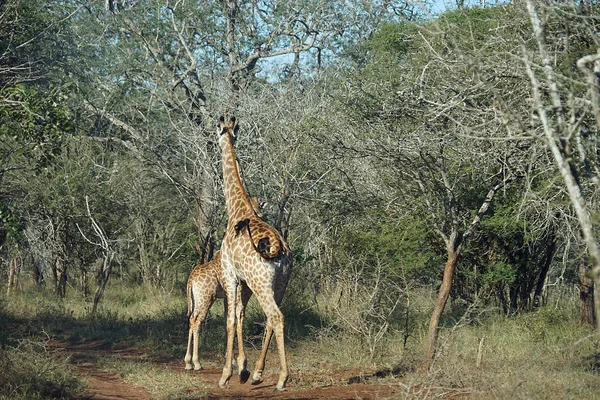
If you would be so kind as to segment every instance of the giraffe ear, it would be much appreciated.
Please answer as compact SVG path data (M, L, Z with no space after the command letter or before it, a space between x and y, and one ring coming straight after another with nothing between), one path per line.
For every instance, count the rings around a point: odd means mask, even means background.
M224 116L221 116L219 120L218 131L218 135L222 135L224 132L226 127L225 123L225 119Z

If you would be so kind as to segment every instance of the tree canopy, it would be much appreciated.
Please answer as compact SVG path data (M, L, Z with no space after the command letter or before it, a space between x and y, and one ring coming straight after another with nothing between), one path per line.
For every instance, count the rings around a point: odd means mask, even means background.
M219 115L235 115L242 125L236 149L249 193L259 199L265 218L288 237L297 260L300 292L318 292L339 279L352 277L366 283L383 281L391 287L428 285L441 288L430 331L433 336L449 296L470 303L480 301L499 305L508 314L539 306L545 282L551 280L585 285L595 264L592 245L597 230L598 164L597 136L600 125L597 73L600 69L598 5L594 2L511 2L493 6L458 7L432 16L426 8L399 1L114 1L8 1L0 5L0 253L3 275L9 276L9 261L18 255L24 260L20 268L65 296L69 278L89 296L93 276L102 291L111 275L132 284L179 286L195 263L209 260L219 247L226 222L215 130Z

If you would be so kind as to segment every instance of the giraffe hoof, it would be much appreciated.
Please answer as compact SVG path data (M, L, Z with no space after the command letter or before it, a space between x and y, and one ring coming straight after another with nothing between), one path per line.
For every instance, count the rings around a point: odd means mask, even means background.
M274 393L281 392L285 392L286 390L285 386L284 388L280 388L276 387L275 388L273 391Z
M202 366L198 366L196 367L195 365L194 370L198 371L203 369L203 367Z
M257 379L253 378L251 381L251 385L257 385L262 383L263 381L263 379L261 378Z
M247 370L242 370L240 373L240 383L243 384L247 382L250 376L250 372Z

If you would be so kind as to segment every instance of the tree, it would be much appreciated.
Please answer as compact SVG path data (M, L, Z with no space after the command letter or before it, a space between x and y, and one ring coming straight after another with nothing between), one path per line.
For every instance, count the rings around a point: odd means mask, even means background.
M597 101L597 82L587 73L588 83L592 101L589 106L581 109L566 99L575 95L563 82L554 65L548 44L544 27L539 15L538 6L533 1L528 0L526 4L532 27L534 40L537 45L537 55L541 62L539 68L532 63L530 51L522 45L523 60L530 82L535 110L543 129L543 140L550 150L557 168L562 177L581 230L582 238L586 246L592 265L591 272L595 288L600 288L600 253L590 216L589 206L585 199L577 169L573 164L571 147L573 141L579 153L580 160L587 163L587 153L582 143L582 136L590 134L586 130L599 128L600 125L590 127L590 121L584 117L588 112L595 116L599 107ZM594 290L594 304L597 328L600 332L600 290ZM597 60L593 55L585 55L578 60L577 65L586 72L586 63ZM558 8L557 14L573 10L578 18L577 10L586 6L582 5L576 9L570 6ZM583 23L585 28L591 28L597 41L597 30L583 19L577 22ZM577 119L574 113L567 119L568 106L572 107L571 111L585 114ZM548 99L542 93L542 81L548 93ZM544 12L552 12L549 8Z
M537 143L530 141L528 135L514 136L514 125L522 121L508 118L513 108L520 111L527 108L527 91L518 85L525 77L517 61L505 56L519 43L519 35L527 33L528 25L518 6L509 5L492 9L464 9L446 13L435 21L419 24L384 24L377 34L358 48L357 54L363 54L356 66L356 70L342 84L337 97L347 118L360 123L345 125L344 135L336 136L335 144L357 158L370 157L380 168L380 182L388 188L391 204L398 204L398 213L417 213L439 237L446 256L441 286L431 318L425 352L425 364L430 366L435 354L439 321L449 296L457 262L468 238L472 237L497 194L511 181L526 182L532 171L546 171L543 155ZM542 154L539 159L529 158L525 154ZM500 45L497 37L504 38Z
M334 57L332 42L348 41L351 35L366 34L361 29L393 12L408 12L405 2L377 2L368 5L358 2L352 7L343 7L337 2L316 0L308 2L275 3L226 1L196 2L175 1L122 4L112 7L113 13L103 12L95 6L88 7L88 15L82 16L76 31L81 44L101 41L104 47L98 50L113 60L111 68L103 67L86 90L80 82L81 90L87 92L88 108L124 131L124 144L150 163L179 189L193 211L198 231L198 252L202 261L207 261L216 245L216 231L223 211L217 207L222 201L215 183L219 171L213 167L216 161L213 140L214 122L220 114L243 113L244 103L255 92L255 85L262 85L265 76L281 72L280 76L271 79L275 86L279 80L291 82L294 77L313 74L327 58ZM277 220L287 220L284 206L279 208ZM93 18L92 32L81 22ZM369 7L369 18L364 18L363 7Z

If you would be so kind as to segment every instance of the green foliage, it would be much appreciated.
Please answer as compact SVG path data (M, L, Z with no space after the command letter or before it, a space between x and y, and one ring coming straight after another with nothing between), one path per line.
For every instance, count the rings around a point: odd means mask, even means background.
M515 281L517 277L517 273L514 268L514 266L507 263L501 262L497 262L487 266L486 271L482 273L482 284L489 288L494 288L500 286L508 286L512 285Z
M21 223L11 210L6 207L4 203L0 201L0 248L7 239L14 237L19 233L22 228Z
M386 278L394 282L407 281L425 283L435 282L437 278L437 269L440 260L435 254L435 249L432 245L431 235L423 221L416 217L409 217L398 221L380 214L360 224L354 224L345 228L340 235L337 253L339 268L342 269L351 262L359 264L367 276L373 276L376 272L377 265L386 265L383 272Z
M18 156L25 157L32 167L38 171L49 166L55 158L60 154L63 135L73 132L73 113L69 108L65 107L65 103L68 98L66 91L70 85L46 89L41 87L20 84L14 87L4 89L3 94L5 98L0 104L0 120L4 121L0 127L0 141L2 145L0 153L4 162ZM11 169L12 165L3 164L3 170Z

